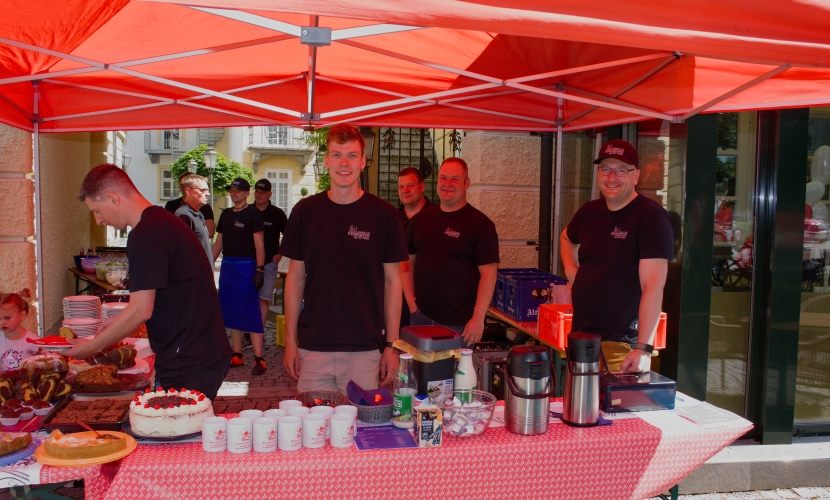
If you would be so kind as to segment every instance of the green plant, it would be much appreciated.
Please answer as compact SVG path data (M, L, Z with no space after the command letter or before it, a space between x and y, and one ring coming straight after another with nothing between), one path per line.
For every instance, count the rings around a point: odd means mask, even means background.
M300 189L300 193L302 197L304 197L308 196L309 192L307 188L303 187Z
M315 163L322 162L325 149L326 139L326 135L330 127L325 127L307 132L299 139L306 147L315 147ZM316 192L319 193L326 191L330 188L330 178L327 172L317 176L317 187Z
M254 174L251 169L240 166L238 162L229 159L220 153L218 153L216 161L216 167L213 173L213 194L223 196L227 193L227 188L234 179L238 177L245 179L252 185L254 184ZM175 179L188 170L187 164L191 159L196 161L197 165L197 174L203 176L208 179L208 184L210 184L210 175L206 168L203 156L204 152L208 149L208 145L201 145L184 153L177 161L170 165L171 170Z

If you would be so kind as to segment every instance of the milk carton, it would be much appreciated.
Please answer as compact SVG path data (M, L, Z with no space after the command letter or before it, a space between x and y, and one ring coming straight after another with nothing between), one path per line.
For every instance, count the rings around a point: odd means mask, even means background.
M427 448L440 447L442 438L442 411L434 405L421 405L414 408L415 412L415 422L414 433L415 439L420 448Z

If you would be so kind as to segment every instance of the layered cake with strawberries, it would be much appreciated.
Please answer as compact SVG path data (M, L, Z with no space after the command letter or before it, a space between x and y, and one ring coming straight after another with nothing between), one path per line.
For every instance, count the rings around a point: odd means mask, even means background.
M131 406L129 418L132 431L135 435L153 437L165 437L178 436L200 432L203 419L214 416L211 401L198 391L182 389L178 391L174 389L165 390L161 387L154 391L148 388L144 393L137 393Z

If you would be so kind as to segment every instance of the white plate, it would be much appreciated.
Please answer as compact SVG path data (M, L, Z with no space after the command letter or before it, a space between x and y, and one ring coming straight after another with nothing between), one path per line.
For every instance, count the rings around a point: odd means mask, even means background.
M75 302L80 302L97 301L100 305L100 298L96 296L88 295L77 295L75 296L67 296L63 298L64 301Z
M68 346L58 345L35 345L39 348L45 350L43 351L58 352L65 351L70 349L74 346L70 345Z
M136 364L132 367L118 371L118 373L125 374L136 374L149 373L149 367L148 362L144 359L136 359Z
M100 311L79 312L77 311L65 311L64 314L65 319L91 318L92 319L100 319L102 315Z
M77 318L73 319L63 320L64 326L70 326L74 325L79 326L90 326L98 324L102 322L100 318Z

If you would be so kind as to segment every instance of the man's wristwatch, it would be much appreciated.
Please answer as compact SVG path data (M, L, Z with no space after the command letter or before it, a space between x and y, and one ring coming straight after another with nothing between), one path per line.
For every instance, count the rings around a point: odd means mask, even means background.
M654 349L653 345L641 343L637 343L636 345L635 343L635 350L641 350L645 352L649 355L653 353Z
M265 267L264 265L259 265L261 266L257 266L256 269L259 271L263 271L264 273Z
M385 348L394 348L393 342L386 342L385 344Z

